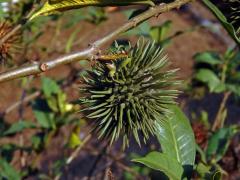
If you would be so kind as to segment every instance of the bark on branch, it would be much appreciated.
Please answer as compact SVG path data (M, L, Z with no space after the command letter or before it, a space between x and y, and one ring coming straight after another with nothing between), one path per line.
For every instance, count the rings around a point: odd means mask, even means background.
M178 8L185 4L190 2L192 0L176 0L176 1L166 4L157 5L144 12L139 15L128 21L124 24L111 33L91 44L91 46L86 49L60 57L55 59L44 62L40 62L35 64L31 64L1 73L0 74L0 83L20 78L41 73L50 70L59 66L62 65L74 62L81 60L89 60L93 59L96 54L96 50L97 50L102 47L105 43L109 42L115 38L122 33L123 33L133 28L152 17L158 15L162 13L167 12L173 9Z

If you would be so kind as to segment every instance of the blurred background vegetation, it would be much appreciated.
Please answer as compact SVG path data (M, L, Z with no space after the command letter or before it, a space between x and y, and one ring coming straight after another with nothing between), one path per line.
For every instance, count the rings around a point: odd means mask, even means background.
M76 63L65 65L40 75L28 77L18 80L0 84L0 179L105 179L162 179L166 178L163 174L150 168L130 161L160 148L158 139L153 137L146 144L139 148L136 142L130 140L130 147L121 152L121 143L119 142L106 149L107 142L99 140L95 134L89 135L91 128L89 121L79 113L81 109L77 101L81 95L79 91L79 85L83 82L82 75L86 75L86 70L91 70L91 64L85 60ZM230 36L222 24L211 12L203 2L197 1L179 9L162 14L123 34L116 42L128 47L129 41L134 44L140 36L153 40L159 45L165 48L171 62L170 69L180 69L177 73L178 77L183 80L180 88L182 92L177 100L181 108L190 120L195 136L197 148L196 164L198 168L192 175L193 179L219 178L236 180L240 178L240 142L239 129L240 63L240 55L239 48L236 44L236 37ZM88 44L111 32L125 22L135 10L145 8L141 6L131 6L127 7L89 7L44 17L39 17L27 24L10 39L5 46L0 47L0 72L4 72L9 68L15 68L21 65L52 59L73 51L86 48ZM37 0L24 0L14 1L0 0L0 38L17 24L24 22L24 18L30 13L31 9L37 7L41 2ZM239 29L239 23L234 23L235 28Z

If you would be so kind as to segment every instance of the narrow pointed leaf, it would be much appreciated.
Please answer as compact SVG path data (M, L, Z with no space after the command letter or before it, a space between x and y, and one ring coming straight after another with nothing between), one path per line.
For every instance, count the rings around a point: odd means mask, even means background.
M81 8L87 6L104 6L123 5L142 4L147 4L152 6L155 4L150 0L114 0L116 1L108 0L47 0L49 1L45 2L41 9L34 13L30 19L33 19L41 15L47 15L56 13L61 12L72 9L76 9Z

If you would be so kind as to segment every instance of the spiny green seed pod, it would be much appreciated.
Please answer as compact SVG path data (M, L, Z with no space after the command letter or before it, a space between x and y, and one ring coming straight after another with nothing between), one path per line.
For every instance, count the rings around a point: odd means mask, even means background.
M175 85L180 83L175 78L175 74L176 70L166 70L165 68L168 63L166 54L164 55L162 48L157 46L154 42L146 41L142 38L141 38L134 47L130 49L128 57L117 61L113 61L109 69L109 64L97 63L93 70L88 72L88 76L84 77L85 85L80 91L86 96L80 99L81 104L87 106L83 111L87 118L93 119L94 129L99 135L99 138L104 138L109 140L111 144L121 136L123 140L123 148L129 145L129 139L132 134L139 145L141 145L140 139L143 139L145 144L150 135L154 135L156 128L156 121L162 121L166 119L166 115L170 112L168 105L175 104L174 99L180 91L174 89ZM115 66L117 68L112 68L111 66Z
M12 56L15 54L20 52L21 48L22 36L21 31L17 31L16 33L4 41L4 43L1 43L0 46L0 62L8 59L12 59ZM0 40L1 40L13 29L13 25L9 22L5 21L1 22L0 23Z

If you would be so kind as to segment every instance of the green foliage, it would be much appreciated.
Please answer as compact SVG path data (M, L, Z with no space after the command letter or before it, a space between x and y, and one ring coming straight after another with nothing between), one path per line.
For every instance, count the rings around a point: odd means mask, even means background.
M194 58L196 62L195 69L195 73L193 81L194 82L196 81L201 82L209 88L210 92L219 93L225 92L227 91L231 92L237 96L239 96L240 84L239 78L240 76L239 68L240 62L239 63L240 52L236 50L228 50L222 56L215 52L209 52L197 53L194 57Z
M93 7L89 7L88 9L88 13L84 16L86 16L85 20L97 25L106 20L107 18L107 16L103 8Z
M122 134L124 146L128 144L129 139L132 134L139 145L140 145L140 139L139 134L142 134L144 143L149 137L149 135L153 135L156 130L155 122L166 120L166 115L170 112L168 105L170 104L174 104L173 98L178 94L178 90L173 90L174 86L179 83L174 78L176 70L164 70L164 68L167 64L167 58L163 53L162 49L152 42L140 39L135 46L130 51L127 59L131 59L123 68L117 64L125 59L116 60L109 64L98 63L93 70L88 72L88 77L84 77L86 85L83 87L81 92L87 94L81 99L81 104L87 106L84 110L86 117L94 120L95 131L99 133L99 137L109 139L111 143L117 140Z
M48 78L43 78L42 81L42 91L44 95L44 99L37 99L33 104L33 108L34 114L39 124L42 128L51 129L55 129L59 126L66 124L71 120L68 118L71 113L73 109L73 105L66 102L66 95L61 89L57 83L53 80Z
M200 63L204 63L209 65L212 66L224 63L221 60L221 58L218 53L214 52L203 52L201 53L197 53L194 57L195 62L199 64Z
M223 128L211 133L207 146L203 149L195 144L194 135L188 119L180 109L175 105L174 98L180 93L174 88L179 83L175 78L175 70L167 70L168 61L162 50L174 37L193 30L193 28L168 36L173 24L169 20L159 25L151 27L150 23L145 22L123 35L142 35L154 41L139 40L135 47L127 48L117 44L111 49L107 55L112 55L114 59L107 61L98 61L92 70L80 72L84 75L85 84L81 88L81 96L80 103L84 109L81 112L93 125L100 138L106 138L111 143L119 139L123 140L124 146L129 146L129 140L133 136L139 145L146 142L153 135L157 135L161 148L161 152L156 152L156 148L152 148L156 144L149 144L153 152L148 153L145 157L134 158L133 161L144 165L134 164L129 172L124 174L126 179L134 178L136 174L150 176L151 169L163 172L170 179L181 179L190 178L193 172L197 173L200 178L217 180L221 178L222 171L219 163L226 153L233 136L239 131L239 127L233 126ZM35 129L29 141L22 144L5 144L0 146L0 179L8 179L13 180L26 179L34 173L38 179L60 179L69 162L65 156L70 154L68 148L75 149L85 144L80 133L82 119L74 118L74 111L79 110L77 105L70 104L62 88L61 83L49 78L42 78L42 84L39 97L28 104L33 110L33 115L36 120L19 120L11 125L6 122L4 115L0 117L0 136L9 138L16 137L29 129ZM64 29L75 28L60 49L53 49L54 53L63 50L69 54L78 41L85 38L80 31L84 29L77 24L83 20L98 25L107 19L107 15L103 7L91 7L81 8L86 6L127 5L135 4L154 5L154 1L148 0L115 1L105 0L85 0L81 1L77 0L70 1L66 0L46 0L40 8L33 15L27 25L23 26L25 47L29 49L43 33L51 33L52 28L43 29L43 25L56 28L54 32L59 32ZM195 81L204 85L212 92L219 93L228 91L240 97L240 84L239 61L240 53L236 49L227 51L223 56L215 52L207 52L199 53L194 57L196 64ZM64 156L49 166L49 174L41 174L36 166L40 157L47 149L51 149L52 139L60 134L63 136ZM38 0L25 0L18 3L7 12L3 12L1 2L8 1L0 0L0 19L6 19L12 22L22 22L23 18L29 11L29 7L39 4ZM236 27L236 23L224 17L217 7L208 1L203 1L214 12L234 39L239 43L239 31ZM26 167L19 173L10 165L16 151L33 158L33 162L27 162ZM211 127L206 112L202 112L200 119L209 131ZM80 8L78 11L69 11L63 15L57 15L46 18L38 16L58 13ZM127 15L131 14L131 18L147 9L134 11L130 10L124 11ZM40 47L39 53L49 53L50 44ZM196 148L202 159L195 162ZM33 90L28 90L28 83L22 83L27 94ZM121 58L120 54L124 51L128 53L128 57ZM63 125L68 130L67 135L62 134ZM56 36L51 42L55 44ZM56 44L62 43L62 41L57 41Z
M175 158L170 156L170 155L158 152L152 152L150 153L144 157L141 158L133 159L134 162L138 162L143 164L153 169L161 171L167 175L170 179L179 180L180 180L183 174L183 168L179 162Z
M153 152L149 153L146 157L134 159L133 161L142 163L151 168L157 170L161 171L171 179L181 179L186 176L190 175L194 165L196 152L195 141L194 135L188 120L187 118L181 110L181 109L176 106L170 106L172 111L172 115L169 115L169 119L162 121L158 124L158 130L156 133L159 139L162 149L162 153L158 152Z
M25 129L29 129L34 128L37 126L33 123L28 121L21 121L23 120L19 121L16 123L15 123L12 125L10 127L7 131L4 132L4 135L8 135L15 134L24 130Z
M59 113L63 114L68 112L68 105L66 101L66 95L61 89L57 83L55 81L48 78L43 78L42 81L42 89L48 105L51 110L57 113Z
M11 180L19 180L21 179L21 175L6 161L5 160L0 158L0 178Z
M56 127L54 115L54 113L50 112L49 113L49 109L43 108L43 105L45 104L39 104L41 103L40 101L36 101L33 107L34 109L34 114L39 124L42 128L51 129L55 129Z
M207 165L204 164L200 162L197 166L196 169L196 171L200 177L201 178L207 180L219 180L223 179L221 177L221 172L217 170L213 169L212 168L211 166Z
M174 36L169 36L170 29L172 28L172 21L168 20L157 26L151 26L148 22L144 22L137 27L128 31L125 33L124 34L128 36L135 35L147 37L156 42L156 44L160 46L165 47L168 45L169 45L173 38L179 34L183 33L184 32L178 33ZM125 15L128 17L132 18L133 15L135 15L136 11L128 10L130 11L124 11ZM138 10L137 11L138 13Z
M206 83L209 88L210 92L222 92L224 89L224 84L221 83L221 81L216 74L212 71L211 70L202 68L203 69L199 69L195 75L195 79L204 83Z
M140 175L149 177L148 176L150 175L151 171L151 169L146 166L142 166L138 164L134 163L131 165L131 169L135 172L139 174ZM133 173L129 172L125 171L127 172L124 172L124 179L134 179L135 177ZM137 159L141 157L138 154L132 153L130 155L131 160L132 159Z
M240 2L237 0L236 2L234 1L226 1L226 3L222 1L221 4L225 4L224 3L226 4L221 6L228 6L228 12L227 10L223 8L219 9L218 5L213 3L209 0L203 0L203 3L212 11L222 24L223 26L229 33L236 42L238 44L240 44L240 39L239 35L240 31L239 22L239 10ZM234 20L227 18L228 15L225 13L229 13L230 10L230 15L228 16L234 16ZM236 26L233 25L236 23Z
M151 38L152 39L156 41L159 45L164 46L168 44L169 44L170 40L171 39L167 38L170 30L172 26L172 21L168 20L169 21L166 21L162 24L159 26L155 26L151 27L150 33L149 34Z
M217 131L213 133L209 140L206 152L207 159L212 161L215 163L222 159L228 149L231 140L235 134L239 132L239 127L237 127L233 125L234 126L226 127L222 128Z
M194 135L190 124L188 119L178 106L172 106L171 109L172 113L169 118L169 119L165 121L161 121L159 124L157 133L162 149L163 153L175 159L182 165L188 165L193 166L195 161L195 156L196 152L195 141Z
M49 1L45 2L41 9L36 12L31 18L32 19L41 15L46 15L53 14L57 12L62 12L71 9L75 9L87 6L105 6L124 5L141 4L145 4L153 6L154 5L153 1L149 0L128 0L122 1L124 0L119 1L103 0L75 0L69 1L65 0L59 1L47 0Z
M103 22L107 20L108 17L106 11L105 13L105 9L101 7L86 7L88 8L80 9L77 11L70 11L65 13L63 17L67 19L67 22L63 24L63 28L67 29L76 25L80 22L82 21L86 21L91 23L95 25L98 25ZM74 34L82 29L78 27L71 35L71 36L75 36L72 34ZM40 17L33 21L34 22L38 19L40 19Z
M149 23L149 22L146 21L140 24L136 27L124 33L124 35L129 36L137 35L140 36L148 36L150 32L151 27ZM123 11L124 15L130 20L131 19L143 12L145 10L130 10L132 9Z
M68 146L71 148L75 148L82 144L82 142L79 137L79 134L78 134L74 132L70 135L69 142Z

